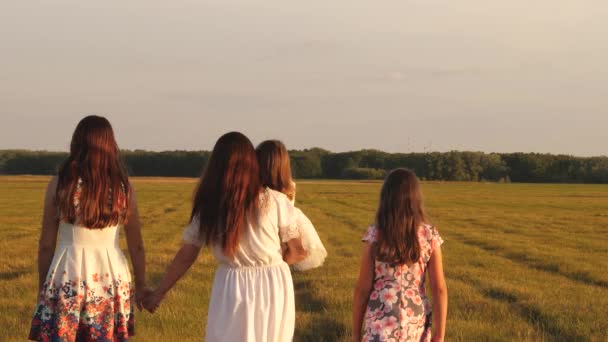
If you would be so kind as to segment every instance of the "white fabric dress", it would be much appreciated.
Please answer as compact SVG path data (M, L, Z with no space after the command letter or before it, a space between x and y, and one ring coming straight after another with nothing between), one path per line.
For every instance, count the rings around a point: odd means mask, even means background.
M301 232L303 248L309 253L305 259L292 265L293 270L298 271L305 271L322 266L327 256L327 252L314 226L308 217L298 208L296 208L297 219L296 220L296 224L300 232ZM295 205L295 195L291 202ZM293 185L295 190L295 182Z
M134 336L134 316L131 277L127 260L119 246L119 233L121 225L117 225L92 229L76 224L72 224L61 220L58 229L58 240L54 255L38 299L31 325L29 339L37 341L128 341L130 336ZM73 203L78 212L83 181L79 180L74 196ZM119 194L119 202L124 208L126 198Z
M294 208L286 195L267 188L262 195L262 209L255 222L247 222L237 251L233 259L225 256L218 245L213 248L214 255L220 264L215 274L208 314L205 342L284 342L293 340L295 321L295 305L293 283L289 267L282 259L281 243L300 236L296 224L297 215ZM199 233L199 222L195 218L185 230L183 236L184 242L198 246L202 245Z
M39 341L128 341L130 336L134 335L134 313L131 298L131 277L127 260L119 246L119 226L112 226L101 229L92 229L63 222L59 226L59 238L54 256L36 306L30 332L29 339Z

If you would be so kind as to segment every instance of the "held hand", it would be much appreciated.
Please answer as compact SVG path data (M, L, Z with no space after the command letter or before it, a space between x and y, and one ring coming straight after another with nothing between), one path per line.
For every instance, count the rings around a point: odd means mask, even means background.
M136 291L135 299L137 308L141 311L142 309L143 311L143 302L146 297L150 295L153 291L153 290L147 287L143 286L144 287L139 287Z
M155 312L159 306L161 301L162 301L163 297L159 292L157 288L156 290L152 291L147 294L143 300L143 307L148 311L151 313Z

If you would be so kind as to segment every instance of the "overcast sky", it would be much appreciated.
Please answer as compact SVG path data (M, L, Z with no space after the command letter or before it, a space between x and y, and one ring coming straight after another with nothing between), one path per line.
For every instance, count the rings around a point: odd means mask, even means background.
M462 150L543 152L608 156L608 0L400 0L396 1L342 0L273 1L233 0L159 0L99 1L29 0L0 2L0 149L15 148L67 150L74 125L86 114L103 114L113 122L120 148L158 150L209 149L223 132L239 129L257 143L266 138L282 138L289 148L323 147L335 151L374 148L393 152Z

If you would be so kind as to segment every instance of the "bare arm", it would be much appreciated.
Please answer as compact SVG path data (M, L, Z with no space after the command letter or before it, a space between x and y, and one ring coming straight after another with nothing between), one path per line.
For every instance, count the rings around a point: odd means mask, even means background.
M372 288L374 273L374 265L372 251L372 243L365 243L364 246L361 259L359 277L354 292L353 312L352 321L353 341L357 342L361 341L361 329L366 308Z
M428 266L429 274L429 278L433 296L432 298L433 304L433 340L435 342L444 341L446 326L448 300L447 287L445 281L443 269L441 248L438 247L433 250Z
M151 312L154 312L166 294L175 284L189 269L197 258L201 248L191 244L184 244L177 253L171 263L167 268L166 272L157 289L150 295L145 298L144 303L145 308Z
M304 248L302 244L302 237L291 239L286 242L287 247L283 254L283 259L288 265L294 264L306 258L309 253Z
M135 280L136 292L136 301L139 308L141 309L141 303L146 285L145 272L146 274L145 253L141 232L141 223L139 218L137 202L137 196L135 191L132 187L130 190L130 203L125 226L125 230L128 248L133 268Z
M46 190L43 213L42 226L39 242L38 255L38 263L39 281L38 286L40 292L44 283L52 261L56 246L58 231L59 221L55 197L57 185L57 177L53 177L49 182Z

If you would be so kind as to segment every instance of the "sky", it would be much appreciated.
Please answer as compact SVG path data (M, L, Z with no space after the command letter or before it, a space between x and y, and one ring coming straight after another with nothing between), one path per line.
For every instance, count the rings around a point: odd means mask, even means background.
M209 150L221 134L235 130L245 133L256 144L267 138L282 139L290 149L321 147L337 152L370 148L394 152L468 150L491 152L545 152L587 156L608 154L608 3L604 0L460 0L387 0L383 1L355 0L260 1L244 0L140 0L120 1L11 0L0 2L0 149L67 150L73 129L85 114L105 115L112 122L120 148L156 150Z

